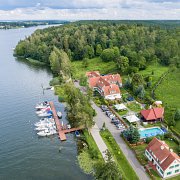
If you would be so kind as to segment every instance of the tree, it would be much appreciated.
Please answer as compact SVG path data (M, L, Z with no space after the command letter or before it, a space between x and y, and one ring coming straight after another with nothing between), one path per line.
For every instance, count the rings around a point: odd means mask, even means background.
M101 57L102 60L106 62L114 60L115 57L114 50L109 48L110 49L107 49L103 50L103 51L100 57Z
M89 129L94 124L93 120L94 110L93 110L89 101L89 98L85 96L81 93L79 89L75 88L73 84L69 83L67 83L65 84L66 94L66 101L68 104L68 118L72 126L77 127L81 126L82 127Z
M112 159L112 157L109 151L107 151L106 154L106 159L107 159L106 163L103 163L101 162L97 164L95 173L95 177L100 180L118 180L122 179L122 177L115 162Z
M102 48L100 44L97 44L96 49L96 56L100 56L102 52Z
M138 142L140 139L140 135L138 129L133 127L131 124L128 130L127 128L127 130L123 132L124 137L131 143L133 144Z
M139 85L137 89L135 91L135 95L141 99L143 99L145 95L145 90L143 85Z
M176 109L174 116L174 120L176 121L180 121L180 109Z
M122 72L122 73L126 71L127 71L127 70L129 66L129 62L128 58L124 56L121 56L116 59L119 70L120 68L120 72Z
M49 57L49 58L51 69L53 72L53 73L58 74L59 74L60 68L60 61L58 53L59 52L57 48L55 46L54 48Z

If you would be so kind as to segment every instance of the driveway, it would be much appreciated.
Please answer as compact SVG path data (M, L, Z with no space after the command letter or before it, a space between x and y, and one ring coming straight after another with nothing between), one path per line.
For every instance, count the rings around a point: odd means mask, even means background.
M115 126L109 121L111 121L99 107L93 102L92 101L92 106L95 110L97 114L95 121L98 127L101 128L102 128L104 121L106 125L106 126L113 136L119 146L123 152L127 159L138 176L140 180L146 180L150 179L146 173L145 170L138 161L135 156L135 155L131 149L126 145L124 141L120 136L120 130L117 130Z

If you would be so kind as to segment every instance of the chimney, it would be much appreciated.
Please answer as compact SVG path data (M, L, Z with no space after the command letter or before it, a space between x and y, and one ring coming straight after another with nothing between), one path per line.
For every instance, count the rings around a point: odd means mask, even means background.
M159 147L161 148L162 151L164 148L164 146Z
M170 149L170 152L173 152L173 149Z

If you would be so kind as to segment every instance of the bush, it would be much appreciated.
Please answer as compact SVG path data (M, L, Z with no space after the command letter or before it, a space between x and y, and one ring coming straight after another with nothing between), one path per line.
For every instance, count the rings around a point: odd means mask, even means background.
M59 77L56 77L52 79L49 84L50 84L50 86L60 85Z

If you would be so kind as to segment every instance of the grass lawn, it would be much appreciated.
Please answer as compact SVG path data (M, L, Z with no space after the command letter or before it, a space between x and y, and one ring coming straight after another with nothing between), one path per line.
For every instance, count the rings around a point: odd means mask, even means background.
M100 134L102 137L108 148L108 149L112 155L119 168L120 172L121 171L123 178L123 179L132 180L130 179L134 180L139 179L135 172L127 160L125 156L121 150L111 134L108 130L104 130L106 131L101 131Z
M144 76L142 77L152 76L152 86L154 86L159 79L168 69L169 68L158 64L153 64L155 65L150 65L144 70L137 72L142 75ZM154 75L152 75L152 70L154 73Z
M89 66L85 67L84 68L83 61L76 61L72 62L72 66L73 76L74 78L78 79L82 76L80 75L86 75L84 74L88 71L96 71L96 70L100 71L101 74L114 73L118 71L116 71L117 67L116 69L116 65L115 63L111 61L112 62L104 62L98 57L91 59L88 60L88 65Z
M177 71L170 72L158 87L155 92L156 96L161 100L162 100L164 104L168 104L168 106L180 108L180 76L180 71L176 70Z
M169 118L172 118L171 115L173 111L173 109L178 108L180 108L180 75L180 71L176 70L177 71L170 72L158 87L155 92L156 96L159 100L162 100L166 108L165 109L165 118L167 122ZM179 124L178 122L174 128L176 131L180 133L180 121Z
M161 180L161 178L157 172L152 169L150 169L150 171L153 175L155 180Z
M126 115L128 111L126 110L122 111L117 111L117 113L121 116Z
M138 158L140 161L142 165L146 165L148 161L145 155L144 156L145 150L145 149L147 146L147 144L141 144L143 145L134 146L133 149L134 149L136 153Z
M177 143L176 144L173 140L171 141L170 139L166 139L164 140L168 146L172 149L173 149L174 152L178 154L179 151L178 150L179 147Z
M127 107L131 110L137 112L139 112L141 109L140 105L138 103L134 102L129 102L131 103L127 104Z

